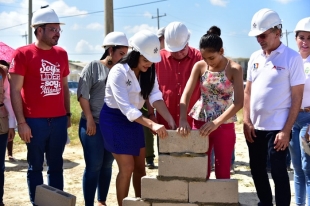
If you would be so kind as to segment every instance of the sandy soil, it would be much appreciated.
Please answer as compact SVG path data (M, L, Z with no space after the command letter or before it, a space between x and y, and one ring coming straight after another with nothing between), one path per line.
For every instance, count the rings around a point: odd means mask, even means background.
M5 188L4 203L8 206L26 206L30 205L26 180L27 165L26 158L26 149L25 145L14 146L14 155L17 160L16 162L12 162L6 161L5 183L4 190ZM239 201L242 206L252 206L257 205L258 199L256 195L256 191L250 174L248 162L248 151L242 132L237 133L236 151L235 174L230 178L239 180ZM65 150L64 157L64 165L65 191L74 195L77 197L77 206L81 206L84 205L81 180L82 180L82 176L85 165L83 157L83 151L80 145L76 146L72 146L68 145ZM118 169L115 161L114 160L113 169L113 175L107 202L109 206L117 205L115 187L115 179ZM294 194L295 194L293 184L293 172L290 172L291 187L292 193L292 201L291 205L295 205ZM155 176L159 173L157 169L151 170L147 169L147 176ZM134 197L133 187L131 185L129 196ZM274 190L273 181L270 176L270 181ZM214 179L214 174L212 173L210 177ZM44 172L45 181L46 183L46 172ZM157 156L154 163L157 165Z

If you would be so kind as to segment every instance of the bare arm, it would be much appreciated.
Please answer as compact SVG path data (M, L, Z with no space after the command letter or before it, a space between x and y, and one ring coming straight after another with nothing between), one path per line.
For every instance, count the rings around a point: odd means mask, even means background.
M10 92L12 106L14 111L18 126L18 132L21 139L27 143L29 143L32 136L30 127L27 124L24 116L23 109L23 105L22 101L21 92L20 94L23 85L24 79L24 77L20 75L16 74L12 73L14 74L10 74Z
M253 124L252 123L250 119L250 108L251 90L252 82L248 81L247 80L246 86L244 91L244 95L243 114L243 121L244 123L243 128L245 137L248 142L254 142L253 137L256 137Z
M290 135L292 127L296 119L300 109L303 96L304 85L303 84L301 85L292 86L291 89L291 105L287 120L283 128L277 135L274 142L275 146L274 148L278 151L280 150L284 150L288 146L290 139Z
M170 129L176 129L176 124L173 118L168 110L168 107L167 109L166 105L163 100L158 100L154 102L153 105L156 109L157 112L160 113L160 114L167 122L170 127Z
M167 136L167 132L164 125L159 124L154 122L151 120L147 118L142 115L139 118L135 119L135 123L136 122L146 127L147 127L156 132L160 138L163 138Z
M178 133L184 136L187 136L191 129L191 126L188 124L187 119L187 111L190 100L190 99L195 88L195 86L199 80L201 73L201 69L207 64L203 61L200 61L195 64L193 68L190 76L187 82L181 97L180 102L180 111L179 128L177 129Z
M67 77L63 77L62 82L63 86L64 102L65 109L67 113L70 113L70 95L69 90ZM71 117L68 117L68 121L67 125L68 129L71 125Z
M90 101L82 97L82 94L79 98L79 102L85 116L87 121L87 125L86 134L90 136L95 135L96 133L96 125L93 116L91 112L91 111L89 102Z

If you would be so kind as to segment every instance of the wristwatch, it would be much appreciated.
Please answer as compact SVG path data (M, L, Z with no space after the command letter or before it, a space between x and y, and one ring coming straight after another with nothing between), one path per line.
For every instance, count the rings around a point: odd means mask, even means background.
M66 113L67 118L68 117L71 117L72 115L71 111L70 113Z

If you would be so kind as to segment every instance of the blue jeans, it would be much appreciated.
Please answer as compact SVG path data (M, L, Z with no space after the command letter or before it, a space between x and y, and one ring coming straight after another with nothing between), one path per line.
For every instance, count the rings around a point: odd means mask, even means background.
M6 149L8 138L8 134L1 134L0 137L0 203L3 203L3 199L4 189L3 191L4 185L4 180L5 162L5 157Z
M31 129L32 137L27 145L27 159L28 165L27 180L29 193L30 197L30 200L34 205L35 197L36 186L43 184L43 175L42 175L44 159L44 153L46 157L48 186L49 185L58 189L63 190L63 159L62 157L67 139L67 116L61 116L63 117L49 118L26 118L27 123Z
M279 131L267 131L255 130L256 136L253 143L247 142L249 152L251 173L254 182L258 197L260 201L257 205L264 206L272 206L272 193L266 168L267 164L267 157L269 154L271 166L271 173L275 186L275 195L276 205L283 206L290 206L291 196L289 178L286 165L286 159L287 153L288 148L282 151L276 151L274 148L274 141L276 136Z
M292 129L292 138L289 149L290 149L291 156L294 169L294 178L295 196L297 205L306 205L306 195L308 200L308 205L310 205L310 156L306 154L302 148L300 138L305 136L306 131L308 123L310 123L310 113L303 112L299 112L298 116Z
M105 202L109 189L112 172L112 165L114 158L111 152L107 151L104 147L104 143L99 124L96 124L96 133L93 137L86 134L87 126L86 127L87 121L81 117L79 127L79 137L83 148L84 154L85 163L86 165L83 176L83 191L85 203L85 206L93 206L96 190L97 187L97 200Z

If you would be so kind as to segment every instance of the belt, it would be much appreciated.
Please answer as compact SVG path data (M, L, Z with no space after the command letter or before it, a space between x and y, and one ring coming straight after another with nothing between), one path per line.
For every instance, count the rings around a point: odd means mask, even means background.
M298 110L301 112L310 112L310 107L303 107L305 108Z

